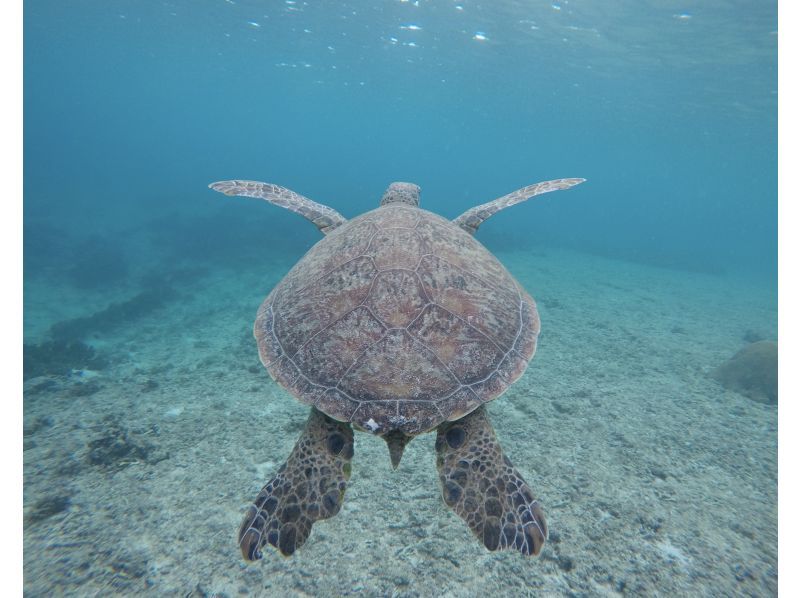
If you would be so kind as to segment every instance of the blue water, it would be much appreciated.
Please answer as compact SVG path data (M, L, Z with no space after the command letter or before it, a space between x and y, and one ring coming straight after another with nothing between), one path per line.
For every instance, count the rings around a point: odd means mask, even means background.
M66 593L316 595L433 595L446 583L454 596L594 593L774 595L777 575L776 409L720 386L708 374L752 341L777 339L777 3L734 0L667 2L637 0L305 2L301 0L41 1L24 4L24 174L26 591L32 596ZM518 387L541 402L517 412L518 401L496 401L497 430L537 484L554 534L538 561L485 553L440 504L429 447L416 440L394 478L387 473L385 447L358 440L350 511L315 529L302 555L243 569L233 537L247 500L285 459L306 415L262 370L250 331L259 302L321 235L301 217L254 200L225 197L207 188L212 181L249 178L283 185L352 217L375 208L390 181L410 181L422 187L421 207L449 217L534 182L569 177L588 179L573 190L547 194L493 216L476 235L538 300L543 324L539 353ZM747 517L725 498L731 488L749 495ZM409 521L392 499L419 504ZM353 561L330 555L339 543L352 547ZM523 425L541 415L546 433ZM391 553L364 529L387 538ZM369 490L391 497L378 502Z
M777 6L773 3L723 2L662 6L655 2L569 3L377 2L371 3L216 2L28 3L25 15L25 221L107 233L175 213L175 218L241 208L224 206L205 184L218 179L247 178L280 183L352 216L374 206L388 181L409 179L423 187L423 206L448 216L532 182L559 177L585 177L590 182L566 196L552 195L496 219L485 231L487 242L513 237L516 243L539 242L688 267L755 273L775 283L777 257ZM278 217L242 209L241 218Z

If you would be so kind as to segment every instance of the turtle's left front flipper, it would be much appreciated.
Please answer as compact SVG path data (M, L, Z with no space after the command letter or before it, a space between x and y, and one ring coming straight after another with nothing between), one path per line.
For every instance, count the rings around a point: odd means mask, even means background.
M239 544L245 560L252 561L262 558L261 550L267 542L288 557L307 540L315 521L332 517L339 512L350 473L350 461L353 455L353 433L350 424L336 421L313 407L307 423L287 461L261 491L247 512L239 532Z
M528 200L537 195L554 191L568 189L586 181L582 178L566 178L540 182L524 187L504 196L472 208L452 221L467 232L474 235L478 228L483 222L496 213L506 208Z
M547 528L543 513L530 488L502 451L497 441L485 407L481 407L457 421L444 423L439 426L436 440L437 462L444 500L468 525L490 551L511 549L520 551L524 555L538 555L547 538Z
M325 235L347 221L340 213L326 205L318 203L291 190L275 184L255 181L241 180L216 181L208 185L211 189L229 196L238 196L258 198L301 215L313 223Z

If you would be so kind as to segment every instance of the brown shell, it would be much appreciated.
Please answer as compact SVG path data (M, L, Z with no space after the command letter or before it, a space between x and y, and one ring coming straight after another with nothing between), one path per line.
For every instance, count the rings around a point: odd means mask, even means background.
M540 325L535 302L483 245L450 221L419 208L389 204L344 223L315 245L273 290L260 307L254 328L261 359L271 376L302 402L313 405L333 418L379 434L395 429L410 435L427 431L446 420L456 420L498 396L521 375L535 352Z

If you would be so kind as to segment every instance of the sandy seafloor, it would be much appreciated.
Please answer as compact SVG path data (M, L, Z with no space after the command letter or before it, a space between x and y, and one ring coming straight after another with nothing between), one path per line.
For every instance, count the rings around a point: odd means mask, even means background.
M236 545L236 532L248 503L288 455L305 422L308 411L275 384L260 365L250 327L260 301L300 255L273 255L234 270L217 265L173 283L175 296L158 309L86 340L111 361L106 369L26 381L24 403L24 587L27 596L169 595L174 596L548 596L552 595L769 596L777 594L777 409L724 389L707 374L745 345L746 333L777 339L777 299L774 289L723 274L694 273L564 251L496 253L538 301L543 326L538 351L523 378L488 408L503 448L542 500L551 536L539 558L487 552L442 500L435 467L434 433L417 438L408 447L398 471L392 471L384 441L357 432L352 475L340 515L315 525L309 541L291 559L267 552L264 561L246 566ZM83 293L55 280L26 280L26 342L40 342L53 322L92 313L135 292L133 287ZM127 448L125 456L101 464L104 440Z

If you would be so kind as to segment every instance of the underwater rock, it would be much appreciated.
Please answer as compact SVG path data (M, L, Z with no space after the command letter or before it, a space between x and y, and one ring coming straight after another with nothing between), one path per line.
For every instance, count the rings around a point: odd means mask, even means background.
M94 378L87 381L80 381L72 386L69 391L69 395L73 397L84 397L93 395L100 391L103 388Z
M718 381L726 388L740 393L755 401L770 404L777 404L778 398L778 344L773 341L758 341L747 346L741 350L729 360L714 370L711 376Z
M59 384L53 378L47 377L35 377L31 378L25 378L23 386L23 396L27 398L39 394L52 392L56 392L59 388Z
M90 464L107 469L119 469L137 462L153 464L168 458L167 454L158 450L157 447L137 437L139 435L131 432L114 418L110 416L103 420L104 431L100 436L90 441L87 446L88 450L87 459Z
M742 338L745 342L752 343L759 342L757 341L765 340L765 337L760 333L752 329L748 329L745 333Z
M29 436L35 434L41 430L52 426L54 422L52 417L48 416L39 416L24 425L23 432L23 436Z
M158 389L160 385L159 386L158 382L152 379L148 379L145 383L141 385L141 392L145 393L154 391Z
M543 297L539 299L538 303L543 305L549 309L560 309L564 307L562 302L558 298L553 298Z
M23 344L23 380L48 375L67 376L72 370L100 370L105 368L108 364L104 358L96 354L93 348L80 341L55 340L39 344Z
M26 518L28 524L36 523L43 520L68 510L71 505L71 497L67 495L54 494L40 499L32 508L28 513Z

